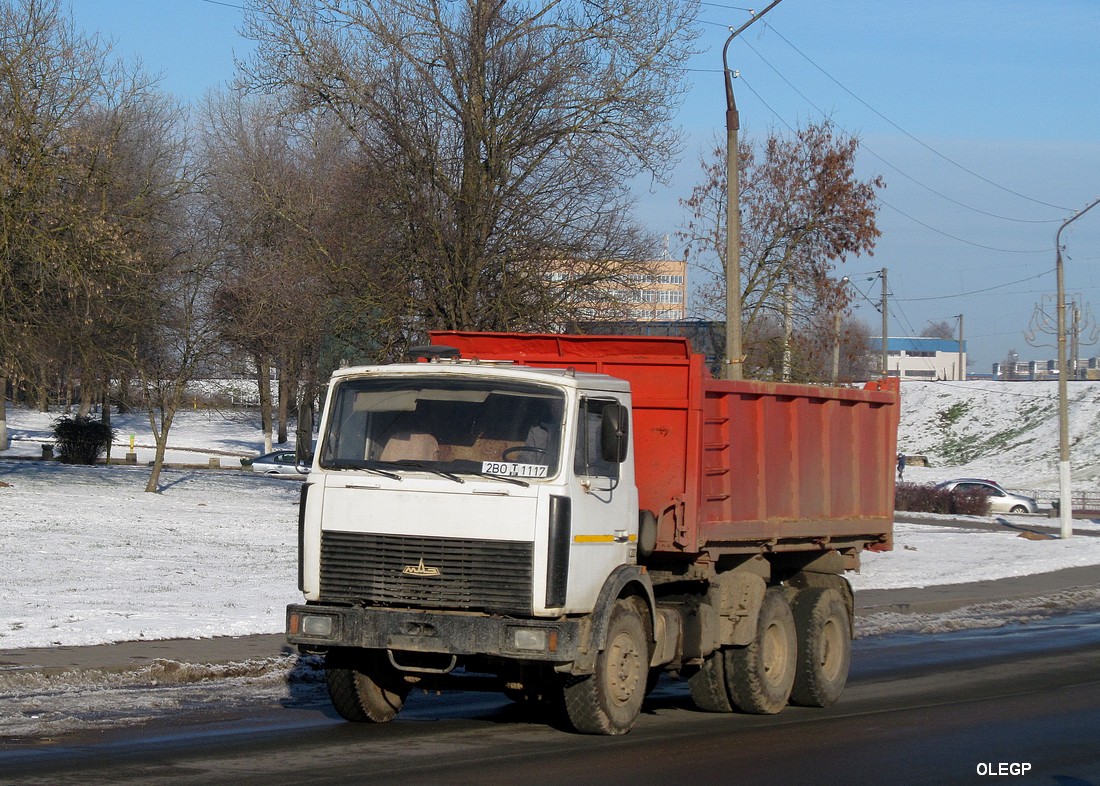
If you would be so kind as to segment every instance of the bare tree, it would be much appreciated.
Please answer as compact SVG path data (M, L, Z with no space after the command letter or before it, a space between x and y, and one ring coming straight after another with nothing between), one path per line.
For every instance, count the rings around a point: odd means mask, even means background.
M682 64L690 52L695 2L555 2L534 6L508 0L471 0L461 3L422 0L250 0L245 32L258 42L257 54L243 69L243 83L281 96L287 113L320 110L334 114L354 135L359 151L359 172L388 185L388 197L363 206L375 223L389 228L367 246L373 269L388 270L355 291L386 331L409 337L427 327L499 329L549 327L575 312L594 280L612 281L625 275L620 263L650 256L653 243L629 219L631 200L626 183L643 171L662 177L678 140L671 123L682 82ZM578 265L585 274L549 283L549 273L561 262Z
M148 326L135 343L135 366L141 384L142 396L156 444L155 458L145 492L158 492L170 430L179 409L184 402L189 384L197 378L204 367L217 364L224 352L221 327L215 316L213 301L219 277L219 260L211 247L212 241L201 232L205 224L200 217L192 217L189 222L176 224L177 232L167 240L158 269L159 286L150 299Z
M322 345L338 323L347 292L359 289L343 272L356 245L345 219L346 171L350 165L347 132L319 112L297 117L293 124L285 121L267 102L245 100L239 93L214 97L206 104L202 156L207 172L204 191L210 208L211 232L220 234L225 276L216 295L216 303L228 340L252 357L257 371L266 448L272 446L271 368L279 370L278 409L279 443L287 440L288 415L296 400L311 398L298 388L314 389L320 373Z
M782 324L786 350L778 355L746 346L747 364L754 374L788 376L786 357L791 351L791 342L800 330L805 334L817 319L844 311L850 294L831 273L850 254L872 253L877 236L875 190L885 185L880 177L864 181L855 176L854 163L858 140L838 134L829 120L800 129L791 139L771 134L759 155L749 140L744 141L739 152L741 192L742 269L741 295L745 334L750 343L755 335L762 341ZM718 148L703 165L704 180L684 203L693 216L680 233L689 257L706 273L696 293L697 312L705 318L723 319L725 298L726 193L725 150Z
M953 325L945 320L940 320L935 322L931 322L920 332L922 337L943 339L947 340L954 339L955 335L955 329Z
M150 82L136 69L128 69L112 59L108 46L75 31L56 0L1 0L0 9L0 261L0 375L25 380L36 389L43 408L48 390L73 390L79 383L85 405L127 356L140 319L151 270L141 252L141 227L150 221L150 205L164 196L158 167L147 154L162 138L154 120L162 108Z

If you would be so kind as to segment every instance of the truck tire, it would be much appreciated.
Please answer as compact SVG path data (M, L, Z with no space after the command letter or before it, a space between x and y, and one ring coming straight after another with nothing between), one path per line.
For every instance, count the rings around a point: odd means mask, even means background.
M733 711L726 685L723 649L717 649L708 655L698 670L687 679L692 699L698 709L708 712L721 712L728 713Z
M402 708L410 688L380 651L372 651L350 664L347 656L330 654L326 659L326 680L331 701L338 713L347 721L382 723L392 721Z
M798 653L796 675L790 702L803 706L826 707L835 704L844 690L849 670L851 654L851 626L845 601L835 589L812 587L799 590L792 604L792 608L798 639Z
M784 589L773 586L766 591L759 613L756 635L749 645L725 648L725 679L731 702L736 709L753 714L775 714L781 711L788 702L795 678L797 659L797 638L793 614Z
M568 678L563 687L563 697L566 714L574 730L589 734L618 735L627 733L633 726L642 706L649 672L649 649L641 614L635 602L629 599L619 599L615 603L610 616L605 647L597 657L595 672L590 675Z

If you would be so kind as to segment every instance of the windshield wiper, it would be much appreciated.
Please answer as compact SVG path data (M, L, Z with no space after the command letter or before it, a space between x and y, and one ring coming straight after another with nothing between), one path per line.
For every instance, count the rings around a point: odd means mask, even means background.
M336 460L322 464L323 468L342 470L363 470L395 480L402 481L401 476L395 473L372 466L363 461L348 460Z
M389 461L380 461L372 462L372 464L382 463L388 466L421 470L429 472L461 484L465 482L462 478L457 475L424 462L412 460L393 460Z
M507 482L526 488L531 484L519 478L478 471L472 471L464 471L464 474L470 474L475 476Z

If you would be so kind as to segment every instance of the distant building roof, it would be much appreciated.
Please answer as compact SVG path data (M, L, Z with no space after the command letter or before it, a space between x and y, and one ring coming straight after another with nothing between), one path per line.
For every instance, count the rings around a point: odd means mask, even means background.
M887 337L887 348L894 351L919 352L933 352L956 353L960 350L958 340L925 337ZM868 346L871 351L881 351L882 342L881 337L868 337ZM963 351L966 352L966 341L963 340Z

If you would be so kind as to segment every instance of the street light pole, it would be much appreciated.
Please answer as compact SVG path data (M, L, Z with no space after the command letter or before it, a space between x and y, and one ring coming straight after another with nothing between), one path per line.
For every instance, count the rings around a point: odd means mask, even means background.
M1099 198L1061 224L1056 234L1057 342L1059 377L1058 383L1059 403L1059 493L1060 533L1062 538L1072 537L1072 513L1068 410L1068 367L1066 352L1065 294L1063 265L1060 236L1066 227L1093 207L1100 203Z
M727 59L728 48L733 39L778 4L782 0L774 0L766 8L743 25L732 32L725 42L722 53L726 100L727 158L727 198L726 209L728 226L727 233L725 268L726 274L726 349L724 367L724 379L739 380L743 378L742 316L741 291L739 188L738 141L739 119L734 97L731 74Z

